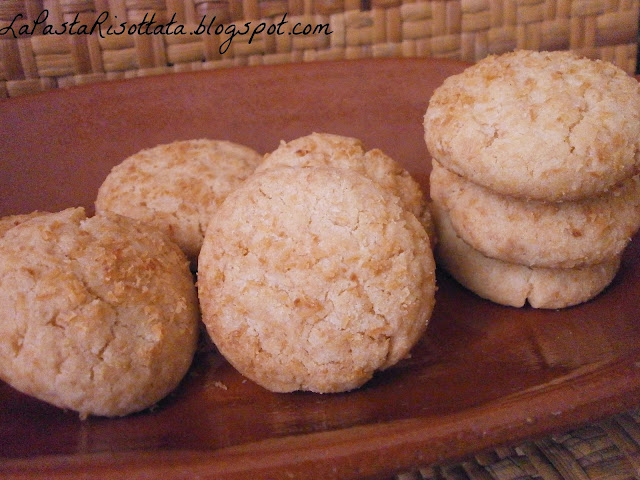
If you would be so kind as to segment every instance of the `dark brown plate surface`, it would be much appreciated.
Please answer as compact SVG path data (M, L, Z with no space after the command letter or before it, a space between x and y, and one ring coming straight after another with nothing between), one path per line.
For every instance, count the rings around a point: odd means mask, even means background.
M25 396L0 382L0 476L11 478L158 478L385 478L399 470L459 457L482 449L564 429L640 404L640 243L637 237L625 254L621 270L611 286L594 301L561 311L504 308L477 298L440 272L436 307L428 331L409 359L381 374L360 390L343 394L273 394L244 379L214 353L201 353L181 386L153 410L120 419L86 419ZM463 70L461 63L423 59L391 59L246 68L155 77L54 91L0 102L0 215L81 205L91 209L98 187L112 166L138 150L179 139L206 137L232 140L268 153L283 139L287 140L316 131L360 137L369 148L379 147L404 164L426 188L429 160L422 133L422 118L432 91L449 75Z

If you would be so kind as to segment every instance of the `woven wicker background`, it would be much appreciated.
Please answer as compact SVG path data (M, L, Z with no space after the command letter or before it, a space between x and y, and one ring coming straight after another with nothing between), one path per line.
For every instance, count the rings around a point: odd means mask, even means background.
M595 480L623 480L640 479L640 410L636 410L594 423L561 435L551 436L538 441L530 441L514 447L505 447L470 458L465 461L443 466L431 467L396 475L393 480Z
M636 68L639 0L505 0L234 0L0 0L0 68L0 97L14 96L54 88L97 81L187 70L217 68L231 66L388 56L433 56L475 61L491 53L500 53L517 48L574 50L589 57L610 60L632 74ZM173 17L178 24L195 29L204 15L215 16L218 23L242 25L246 22L276 24L286 12L289 24L329 24L331 32L296 36L258 34L249 45L249 35L234 38L228 50L222 55L219 48L225 37L218 35L98 35L56 35L43 32L47 25L57 28L77 18L80 23L91 24L104 12L110 14L103 26L136 23L155 14L155 24L168 22ZM34 30L33 23L46 9L47 19ZM14 39L23 24L28 31Z

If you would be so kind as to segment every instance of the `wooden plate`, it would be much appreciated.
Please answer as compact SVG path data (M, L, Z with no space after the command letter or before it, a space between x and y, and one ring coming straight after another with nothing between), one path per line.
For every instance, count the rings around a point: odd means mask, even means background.
M386 478L400 470L456 458L486 448L568 428L639 404L640 398L640 244L637 238L626 252L621 270L611 286L594 301L561 311L506 308L477 298L440 272L436 306L428 331L409 359L379 375L362 389L346 394L273 394L244 379L214 352L201 352L181 386L155 409L121 419L92 418L81 422L77 416L20 394L5 384L0 384L0 476L15 478L169 479L196 478ZM427 188L429 158L422 136L422 118L432 91L449 75L463 70L462 63L423 59L391 59L246 68L172 75L93 85L0 101L0 214L24 213L35 209L54 210L81 205L91 209L98 187L112 166L140 149L179 139L210 137L242 142L264 153L274 149L279 142L317 131L360 137L369 148L379 147L401 162Z

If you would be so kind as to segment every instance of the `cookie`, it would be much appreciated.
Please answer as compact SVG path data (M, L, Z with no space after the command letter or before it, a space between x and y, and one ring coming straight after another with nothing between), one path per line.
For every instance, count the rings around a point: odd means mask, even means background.
M431 197L446 210L454 230L466 243L486 256L517 264L550 268L571 268L600 263L620 255L640 226L640 176L633 177L611 191L596 197L574 201L560 202L533 201L500 195L473 183L446 169L434 160L430 181Z
M230 192L243 182L250 175L263 157L250 148L230 142L218 140L199 139L175 142L140 151L113 168L101 186L95 204L97 212L109 211L134 218L159 228L181 247L189 259L195 264L210 215Z
M610 284L619 269L620 256L605 261L599 264L581 268L567 269L556 269L531 267L505 262L485 256L465 243L455 232L444 209L434 203L433 213L439 239L436 255L439 264L462 285L481 297L503 305L521 307L528 303L532 308L551 309L559 309L583 303L596 296Z
M257 167L256 172L260 172L268 169L282 166L297 167L328 167L352 170L366 176L377 183L384 189L401 198L402 205L420 219L433 242L435 241L433 228L429 209L426 204L425 197L419 185L402 166L379 149L366 150L363 143L357 139L338 135L323 133L313 133L288 142L282 142L276 150L266 155L262 163Z
M405 357L425 330L435 302L434 260L426 232L416 217L405 209L397 197L386 192L370 179L353 171L330 168L303 168L281 167L256 173L227 198L212 217L199 258L198 289L204 324L218 349L240 373L271 391L284 392L303 390L325 393L351 390L364 384L375 372L389 367Z
M121 416L152 406L175 388L188 370L196 347L199 319L197 298L187 259L177 246L156 229L117 215L109 214L86 218L83 208L75 208L36 217L10 229L0 240L0 308L3 320L0 324L0 377L16 389L62 408L77 411L80 415Z
M611 63L580 58L571 52L545 52L517 51L505 55L487 57L458 75L450 77L434 92L424 118L425 138L431 156L451 171L501 194L548 201L577 199L600 194L640 171L640 84Z

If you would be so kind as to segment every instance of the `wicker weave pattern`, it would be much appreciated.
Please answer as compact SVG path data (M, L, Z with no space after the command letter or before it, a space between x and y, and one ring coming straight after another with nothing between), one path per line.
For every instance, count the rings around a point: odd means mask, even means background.
M14 96L52 88L112 79L188 70L208 69L233 66L390 56L399 57L426 56L455 58L473 62L493 53L500 53L517 48L538 49L571 49L590 57L610 60L631 73L636 69L639 0L429 0L228 0L1 0L0 5L0 29L12 26L0 39L0 97ZM267 28L286 17L288 24L329 24L331 33L321 32L300 36L257 34L249 44L250 35L236 36L225 52L220 51L226 35L99 35L95 30L92 35L46 34L46 27L59 29L63 22L91 25L102 15L109 14L102 28L126 21L128 25L153 18L156 24L174 21L192 32L204 16L216 18L216 23L241 25L250 20L254 26L263 21ZM46 10L47 18L34 29L34 22ZM29 31L13 39L12 32L18 33L21 26Z
M640 411L631 411L581 428L562 435L553 436L537 441L526 442L515 447L500 448L490 452L478 455L463 462L444 466L432 467L397 475L394 480L586 480L595 479L618 480L640 479Z

